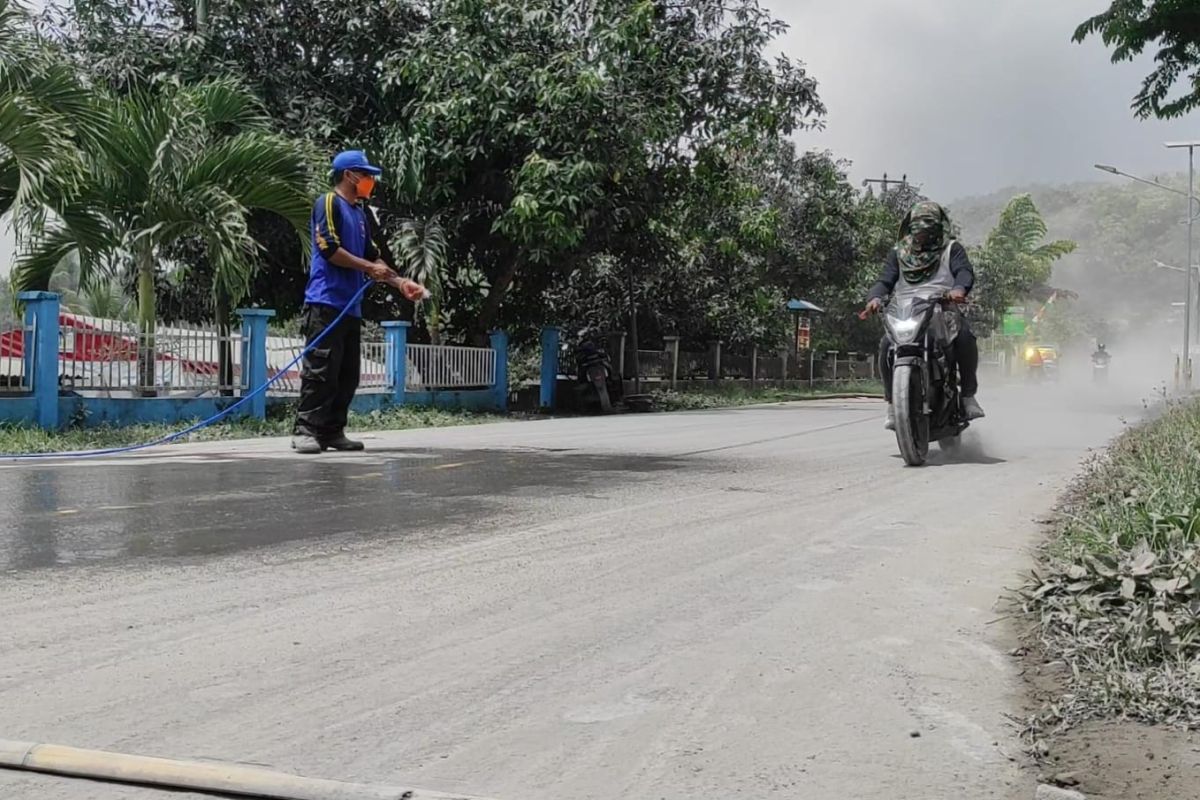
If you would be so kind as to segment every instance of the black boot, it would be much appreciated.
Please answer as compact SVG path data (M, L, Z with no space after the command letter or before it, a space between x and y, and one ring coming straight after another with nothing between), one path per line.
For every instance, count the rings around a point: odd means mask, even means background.
M324 447L332 450L344 452L355 452L364 450L364 444L360 441L352 440L346 437L344 433L340 433L335 436L324 440L321 443Z

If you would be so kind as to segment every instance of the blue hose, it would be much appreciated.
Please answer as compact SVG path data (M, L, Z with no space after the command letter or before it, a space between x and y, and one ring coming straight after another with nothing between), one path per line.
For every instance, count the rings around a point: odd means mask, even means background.
M236 402L206 419L195 423L184 429L145 443L112 448L82 451L20 454L0 454L0 460L58 459L67 458L86 458L119 455L171 443L218 422L255 397L263 393L297 364L346 316L348 312L361 298L372 284L369 280L364 284L330 324L290 362L264 383L242 397Z

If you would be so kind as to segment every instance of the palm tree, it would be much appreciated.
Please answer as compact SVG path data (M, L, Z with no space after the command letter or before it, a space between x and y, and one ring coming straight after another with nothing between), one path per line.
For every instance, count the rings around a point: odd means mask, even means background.
M201 241L214 268L214 295L235 304L249 292L257 248L246 221L251 209L275 212L290 222L306 248L309 211L309 157L301 146L270 131L269 120L256 98L234 80L222 79L186 87L171 85L139 90L118 99L98 93L94 102L103 110L98 138L83 149L83 171L78 187L51 202L55 216L39 229L35 242L14 264L13 283L19 289L46 288L59 260L69 252L79 253L82 285L90 285L92 274L136 274L138 319L141 343L139 376L142 387L154 386L155 280L164 249L189 236Z
M99 131L101 114L90 93L66 62L58 58L31 30L27 12L11 0L0 0L0 216L13 212L23 224L21 231L44 220L45 201L48 197L61 194L72 186L82 164L81 144L94 142Z
M1048 285L1053 263L1076 249L1076 242L1062 240L1044 242L1048 229L1030 195L1024 194L1013 198L1001 213L997 226L989 233L985 244L974 253L978 283L975 296L979 298L985 318L998 322L1009 305L1027 299L1048 297L1053 291Z

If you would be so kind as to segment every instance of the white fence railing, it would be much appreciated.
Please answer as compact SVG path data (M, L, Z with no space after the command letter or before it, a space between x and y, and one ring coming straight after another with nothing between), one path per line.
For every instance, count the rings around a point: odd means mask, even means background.
M33 327L25 327L0 332L0 393L10 393L27 392L32 389L32 381L26 370L26 358L27 348L33 348L35 339Z
M406 388L417 390L470 389L490 387L494 384L496 372L496 351L490 348L411 344L407 345Z
M83 393L106 395L115 392L153 392L157 394L191 396L234 391L241 386L241 335L239 330L221 337L215 328L177 326L158 326L152 335L139 332L134 324L113 320L70 317L59 331L59 374L62 387ZM221 376L222 348L226 350L226 374ZM153 363L153 374L140 363L143 358Z
M268 377L284 372L268 389L268 396L299 396L301 383L302 361L283 371L300 354L305 346L303 340L269 336L267 344ZM366 341L361 344L360 378L359 389L364 392L377 392L391 389L391 380L387 373L387 342Z

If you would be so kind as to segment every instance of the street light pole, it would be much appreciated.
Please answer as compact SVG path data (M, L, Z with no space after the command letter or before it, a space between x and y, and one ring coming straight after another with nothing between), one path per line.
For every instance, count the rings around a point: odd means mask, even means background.
M1194 166L1194 149L1200 142L1192 141L1188 142L1166 143L1166 147L1173 149L1187 148L1189 161L1188 185L1188 235L1188 250L1185 273L1186 277L1186 287L1184 321L1184 345L1181 356L1181 383L1186 388L1190 388L1192 372L1190 349L1192 335L1191 328L1191 317L1194 303L1193 288L1193 271L1190 267L1193 263L1193 232L1195 216ZM1197 318L1200 320L1200 311Z
M1111 174L1121 176L1188 198L1188 266L1193 265L1193 224L1196 217L1196 198L1194 190L1194 150L1200 143L1194 142L1166 143L1166 147L1174 149L1187 147L1189 154L1189 186L1186 192L1124 172L1111 165L1095 164L1095 169ZM1191 373L1190 347L1191 341L1191 314L1193 303L1192 269L1182 269L1186 274L1186 283L1184 331L1184 343L1177 366L1176 374L1177 384L1190 387ZM1200 309L1197 313L1197 323L1200 328ZM1200 329L1196 339L1200 340Z

